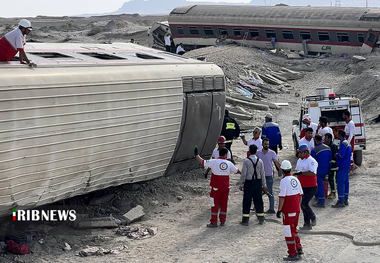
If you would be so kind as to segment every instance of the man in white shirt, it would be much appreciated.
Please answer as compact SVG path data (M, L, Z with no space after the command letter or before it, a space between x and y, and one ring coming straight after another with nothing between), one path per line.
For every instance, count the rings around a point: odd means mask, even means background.
M311 127L307 127L309 128L306 128L306 136L302 138L299 142L299 145L306 144L308 147L310 152L314 147L313 130Z
M355 125L351 118L350 119L351 113L347 110L343 112L343 119L345 120L346 124L344 130L346 134L346 136L345 137L351 146L352 150L351 159L351 170L355 169L356 167L356 165L354 165L353 158L354 149L355 143Z
M183 49L182 45L184 44L180 43L177 48L176 51L176 52L178 55L182 55L186 53L187 52Z
M322 137L324 142L325 135L326 133L330 133L333 137L333 132L331 128L327 126L327 117L323 116L319 118L319 127L318 132ZM332 139L334 140L334 136Z
M253 130L253 137L247 141L245 138L245 135L242 135L240 136L244 144L247 145L248 148L247 153L247 158L248 158L250 154L249 150L249 146L253 144L257 145L258 151L261 151L263 147L262 144L262 140L260 134L261 136L261 129L257 127Z
M164 37L166 51L169 52L171 51L171 37L170 33L166 33Z
M19 60L21 64L26 64L32 67L36 67L37 65L29 60L24 50L24 46L26 42L25 37L31 32L32 28L30 21L22 18L18 24L17 28L10 32L0 39L0 61L10 61L19 51Z

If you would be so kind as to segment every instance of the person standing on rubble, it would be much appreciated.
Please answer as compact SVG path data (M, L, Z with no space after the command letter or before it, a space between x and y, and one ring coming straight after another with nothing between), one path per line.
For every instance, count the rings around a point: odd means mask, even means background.
M218 226L218 212L219 214L220 226L224 226L225 224L227 212L228 198L229 193L230 189L229 176L231 172L236 173L234 174L240 173L239 169L234 166L231 162L227 160L228 149L222 147L219 151L219 158L217 159L203 160L198 154L198 148L196 145L194 149L194 154L199 163L204 167L208 167L211 168L212 172L210 184L211 188L210 198L211 206L211 216L210 223L206 226L213 228ZM218 211L220 206L220 212Z
M231 162L234 163L231 147L233 142L233 140L238 138L240 133L240 129L239 125L234 119L229 116L229 114L228 110L225 110L225 114L221 133L221 136L224 136L226 139L225 145L228 150L230 151L231 155Z
M296 170L293 174L297 176L301 184L304 195L301 204L301 208L303 212L304 218L304 226L300 229L305 230L311 230L312 226L316 225L317 220L316 216L313 211L309 204L309 203L314 196L317 190L317 179L316 177L318 165L317 161L312 157L310 155L308 146L305 144L299 145L299 158L296 166Z
M239 189L243 191L244 189L243 200L243 212L241 225L248 226L249 222L250 212L251 205L253 200L257 217L259 221L259 224L263 224L265 220L264 216L264 212L262 195L262 191L266 192L267 190L266 186L265 173L263 161L259 159L256 155L257 151L257 146L253 143L249 148L250 152L250 156L244 160L241 174L240 185Z
M258 151L261 151L263 147L262 144L262 140L260 137L261 133L261 129L257 127L253 129L253 137L247 141L245 138L245 136L243 135L239 136L241 137L244 144L247 145L248 149L247 154L247 158L248 158L250 154L249 150L249 146L253 144L254 144L258 147Z
M326 133L325 136L325 144L330 147L332 158L331 163L331 167L329 172L328 177L329 182L331 191L329 195L326 197L329 199L334 199L336 196L336 173L337 169L336 162L336 154L338 151L338 147L333 142L333 135L329 133Z
M274 181L273 170L273 162L277 168L280 169L280 163L279 163L277 155L273 150L269 149L269 146L270 142L268 138L264 138L262 142L262 150L257 152L257 157L263 161L265 173L265 177L267 186L267 189L270 195L268 195L269 199L269 209L264 213L269 214L275 214L274 205L273 185Z
M355 143L355 124L350 117L351 115L351 113L347 110L343 112L343 119L345 120L346 124L344 130L346 135L345 137L350 145L351 145L351 152L352 150L351 159L351 167L350 169L352 170L357 167L355 166L353 160L354 147Z
M325 207L325 200L324 181L328 181L328 174L330 170L331 166L331 159L332 159L330 147L322 143L323 140L321 134L316 134L314 138L315 142L315 147L311 152L311 156L316 160L318 164L317 175L317 191L316 195L318 199L317 203L313 204L314 207Z
M281 164L281 168L285 176L281 179L280 186L279 200L278 211L276 216L283 219L283 228L285 236L286 243L288 248L288 256L283 261L292 261L299 260L299 256L303 254L302 246L299 238L297 229L300 211L300 206L303 194L303 192L300 181L296 177L292 176L291 172L292 166L290 162L285 159Z
M29 60L24 50L24 46L26 43L26 36L31 32L32 28L31 22L26 19L21 19L19 23L17 28L10 32L5 35L4 37L0 38L0 61L10 61L19 51L19 60L21 64L26 64L31 67L36 67L37 65Z
M337 138L340 140L340 144L338 153L336 155L336 164L338 168L337 175L336 174L337 180L338 200L336 204L331 206L334 208L338 208L348 206L349 186L349 174L351 166L351 154L352 156L351 146L346 139L346 134L344 130L338 130Z

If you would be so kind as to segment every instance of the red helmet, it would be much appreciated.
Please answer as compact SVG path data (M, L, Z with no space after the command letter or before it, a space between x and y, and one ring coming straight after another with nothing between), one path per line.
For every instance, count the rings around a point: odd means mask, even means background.
M219 136L218 141L218 143L225 143L226 142L226 138L223 136Z

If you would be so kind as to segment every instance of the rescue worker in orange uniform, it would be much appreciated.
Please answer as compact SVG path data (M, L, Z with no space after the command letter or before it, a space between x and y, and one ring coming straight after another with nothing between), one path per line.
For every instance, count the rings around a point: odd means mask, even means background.
M198 149L196 145L194 149L194 154L201 165L205 167L210 167L212 171L211 179L210 183L211 189L210 197L211 207L211 217L210 222L206 227L218 227L218 213L219 215L220 225L224 226L226 219L227 211L228 197L230 189L229 176L231 172L235 173L240 173L239 169L234 166L231 162L227 160L228 148L221 148L219 151L219 158L215 159L205 160L198 155Z
M281 164L281 168L284 174L284 176L280 183L279 203L278 207L278 211L276 215L280 219L282 214L284 232L285 236L286 243L288 248L288 256L284 258L284 261L294 261L299 260L299 256L303 254L302 246L299 238L297 229L303 192L300 181L296 177L292 176L291 172L292 166L290 162L285 159Z

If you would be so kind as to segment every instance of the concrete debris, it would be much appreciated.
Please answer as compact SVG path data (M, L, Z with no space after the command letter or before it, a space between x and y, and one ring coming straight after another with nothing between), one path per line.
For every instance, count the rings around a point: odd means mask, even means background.
M113 199L115 195L113 194L110 194L103 196L90 200L89 204L92 205L96 205L108 203Z
M183 200L183 196L177 196L177 200L182 201Z
M285 102L287 103L275 103L276 105L280 107L283 106L289 106L289 103Z
M150 228L144 227L130 226L126 226L128 227L123 227L119 228L116 232L116 234L123 236L127 236L129 238L138 240L152 237L156 235L158 231L158 229L154 227Z
M280 85L284 84L284 82L280 80L269 74L260 74L259 72L259 76L266 82L270 84L276 85Z
M281 70L283 72L279 73L288 80L295 80L303 78L304 74L299 72L295 71L282 67Z
M356 55L352 57L352 61L355 63L362 62L362 61L366 61L367 59L365 57Z
M120 254L121 249L122 250L126 250L127 248L127 246L123 245L123 246L115 248L116 249L105 249L101 247L89 246L88 246L84 249L81 250L78 255L83 257L94 256L102 256L108 254Z
M229 115L234 118L236 118L240 120L251 120L252 118L252 116L247 114L245 114L237 113L233 111L229 111Z
M269 111L269 106L261 104L256 103L248 102L244 100L237 99L229 97L226 97L227 102L231 103L233 105L242 105L250 107L256 109Z
M287 53L286 55L288 59L302 59L302 58L299 54L295 53Z
M70 245L68 243L64 243L63 250L68 251L70 251L72 249Z
M118 225L113 217L98 217L100 218L96 218L84 219L78 222L74 225L75 228L80 229L87 229L106 228L116 228L119 226Z
M274 109L278 108L275 104L270 102L258 99L252 98L254 99L249 99L245 97L240 95L241 94L230 94L230 97L237 99L246 101L250 103L260 104L263 105L267 105L269 108ZM240 110L240 112L238 111L234 108L233 111L234 111L241 114L247 114L250 112L244 111L244 112ZM236 106L242 108L246 105L242 105L242 107L240 106ZM227 107L228 109L228 106Z
M145 214L141 205L139 205L133 208L123 215L130 223L140 220Z
M235 90L236 88L236 92L237 91L245 97L250 98L252 99L253 95L254 94L250 92L243 88L236 87Z

